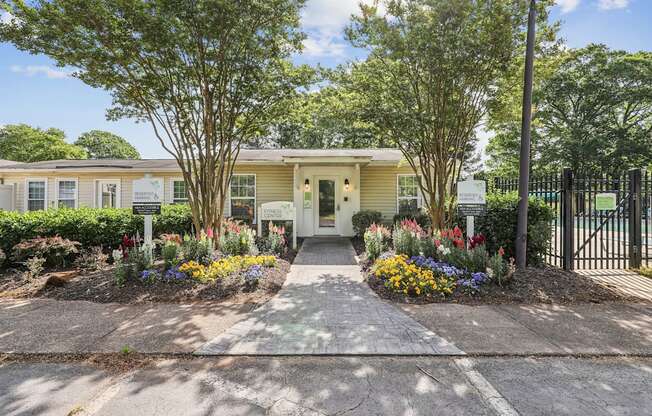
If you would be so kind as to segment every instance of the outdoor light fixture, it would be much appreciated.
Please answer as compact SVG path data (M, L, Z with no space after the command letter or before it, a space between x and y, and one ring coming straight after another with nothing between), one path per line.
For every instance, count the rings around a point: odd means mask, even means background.
M350 183L348 178L347 177L344 181L344 186L346 191L349 191L349 187Z
M304 186L306 191L309 191L310 187L310 183L308 178L306 178L304 182Z

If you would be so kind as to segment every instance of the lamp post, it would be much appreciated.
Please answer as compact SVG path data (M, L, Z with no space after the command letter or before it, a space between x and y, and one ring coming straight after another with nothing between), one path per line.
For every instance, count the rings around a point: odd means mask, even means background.
M519 177L518 188L519 200L516 243L516 264L519 269L525 269L527 262L527 229L528 207L528 194L531 136L532 93L533 85L534 49L536 27L536 0L530 0L527 37L525 66L523 99L522 110L522 125L519 166Z

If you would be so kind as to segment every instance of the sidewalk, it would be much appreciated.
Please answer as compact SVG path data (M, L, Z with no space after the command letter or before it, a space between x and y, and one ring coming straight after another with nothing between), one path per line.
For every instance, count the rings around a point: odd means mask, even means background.
M97 304L82 301L68 302L41 299L25 300L6 300L0 300L0 353L70 353L117 352L126 346L134 351L146 353L191 353L250 315L251 305L219 304L184 305L168 304L137 305ZM625 355L630 354L652 356L652 304L614 304L566 306L534 305L471 306L451 304L431 304L427 305L400 305L402 309L423 325L468 354L493 355L580 355L584 354Z

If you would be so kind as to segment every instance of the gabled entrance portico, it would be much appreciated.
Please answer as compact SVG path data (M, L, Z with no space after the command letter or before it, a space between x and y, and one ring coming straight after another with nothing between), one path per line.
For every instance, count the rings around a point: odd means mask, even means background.
M360 167L369 163L370 157L343 157L339 158L309 157L296 158L292 157L285 157L284 163L294 165L294 203L297 210L297 220L298 236L305 237L325 235L346 236L353 236L352 216L360 210Z

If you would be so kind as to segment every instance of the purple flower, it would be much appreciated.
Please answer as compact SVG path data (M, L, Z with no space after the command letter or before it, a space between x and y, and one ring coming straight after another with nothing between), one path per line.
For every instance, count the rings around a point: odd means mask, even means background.
M168 269L163 278L166 282L174 282L185 281L187 278L186 274L180 271L179 270L179 266L175 266L169 269Z
M263 268L259 265L251 265L244 274L245 283L248 285L253 285L257 284L259 279L263 277Z

